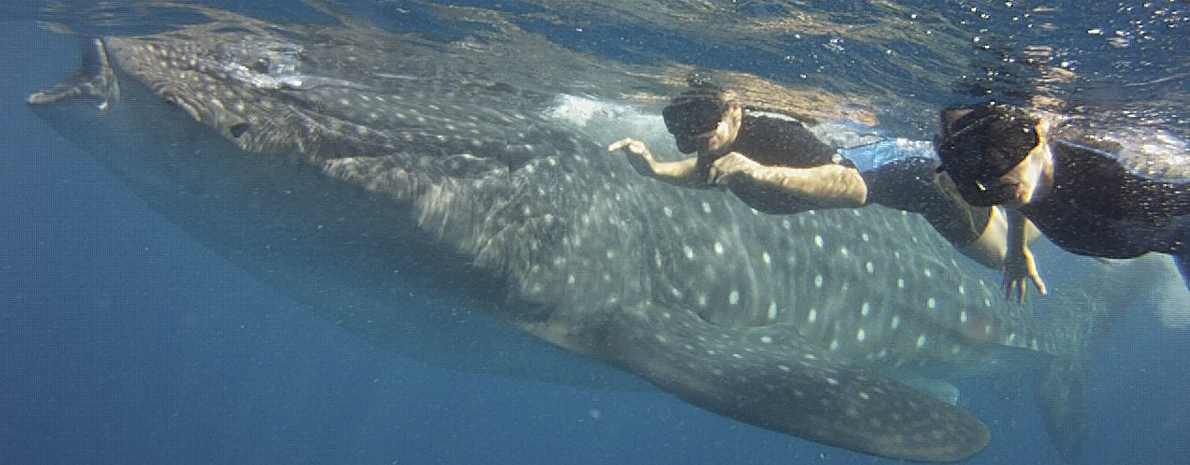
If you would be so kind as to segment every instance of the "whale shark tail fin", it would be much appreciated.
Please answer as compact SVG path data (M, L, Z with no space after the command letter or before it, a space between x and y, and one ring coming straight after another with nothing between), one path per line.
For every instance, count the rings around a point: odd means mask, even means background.
M1045 313L1042 326L1048 333L1046 351L1054 355L1039 375L1036 396L1049 434L1061 457L1069 463L1079 463L1087 429L1087 383L1095 349L1100 341L1113 329L1117 321L1146 293L1137 291L1151 281L1153 273L1166 272L1160 257L1145 257L1136 259L1096 263L1072 282L1061 287L1067 291L1050 294L1043 306Z
M596 343L601 358L641 376L683 400L729 418L812 441L875 455L921 462L949 462L965 459L982 449L991 437L984 423L955 406L879 374L856 367L815 346L790 325L778 324L760 327L727 327L707 322L692 311L642 303L617 315Z

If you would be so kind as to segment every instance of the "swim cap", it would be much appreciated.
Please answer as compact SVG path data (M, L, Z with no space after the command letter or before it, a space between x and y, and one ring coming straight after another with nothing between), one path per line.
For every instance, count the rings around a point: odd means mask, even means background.
M937 171L946 171L968 203L978 206L990 206L1006 202L1012 198L1014 191L1013 186L1002 185L998 179L1020 163L1040 142L1036 129L1039 119L1021 109L989 103L970 109L949 109L942 112L942 131L935 141L936 150L942 161Z

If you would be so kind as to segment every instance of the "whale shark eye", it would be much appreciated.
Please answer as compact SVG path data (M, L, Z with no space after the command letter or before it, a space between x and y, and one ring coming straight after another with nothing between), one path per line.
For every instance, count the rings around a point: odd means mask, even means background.
M228 130L233 137L238 138L240 137L250 129L251 125L245 122L233 124Z

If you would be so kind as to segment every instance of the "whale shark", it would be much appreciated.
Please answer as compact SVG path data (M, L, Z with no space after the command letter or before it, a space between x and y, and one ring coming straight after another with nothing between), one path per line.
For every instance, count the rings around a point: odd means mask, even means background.
M680 189L636 175L626 161L607 152L606 125L627 116L604 108L577 119L560 114L561 106L623 98L665 73L602 63L547 44L530 51L512 39L439 42L343 20L327 25L274 24L228 12L196 7L209 21L140 36L79 37L83 59L79 73L28 98L35 111L67 137L89 150L141 198L205 245L346 329L402 352L430 354L443 364L513 372L546 371L548 357L578 354L628 373L705 410L755 426L862 453L912 461L949 462L971 457L991 441L990 428L955 404L951 377L996 370L1047 367L1039 393L1060 447L1072 448L1084 428L1081 380L1092 340L1106 328L1107 311L1076 298L1053 298L1044 315L1006 300L986 272L964 260L919 216L880 207L811 211L787 216L760 214L724 192ZM492 348L475 326L495 326L525 336ZM597 382L571 373L570 382Z

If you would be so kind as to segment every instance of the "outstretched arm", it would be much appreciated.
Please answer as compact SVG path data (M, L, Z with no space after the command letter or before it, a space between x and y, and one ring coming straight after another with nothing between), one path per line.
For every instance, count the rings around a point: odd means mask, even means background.
M619 151L624 153L632 167L640 174L682 187L693 188L708 188L713 186L698 174L697 159L693 157L675 161L659 161L655 160L643 142L630 138L626 138L609 145L608 150L612 152Z
M765 166L738 153L734 152L720 158L713 164L711 172L711 181L716 184L737 185L744 183L778 189L787 193L803 199L817 207L828 208L852 208L864 205L867 198L867 185L856 168L838 164L829 164L807 168L798 168Z
M1047 294L1046 287L1037 270L1034 259L1028 245L1031 224L1022 213L1014 209L1005 209L1007 213L1008 242L1002 270L1004 278L1003 287L1007 296L1011 299L1015 298L1019 303L1024 304L1029 279L1035 284L1042 295Z

